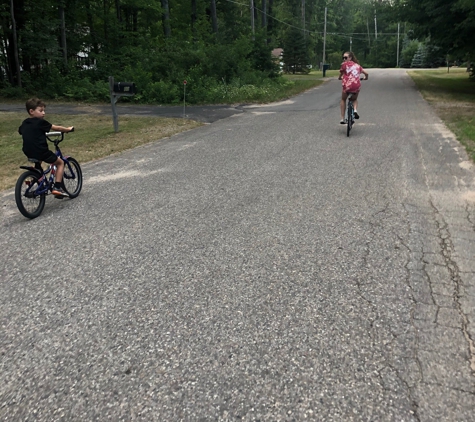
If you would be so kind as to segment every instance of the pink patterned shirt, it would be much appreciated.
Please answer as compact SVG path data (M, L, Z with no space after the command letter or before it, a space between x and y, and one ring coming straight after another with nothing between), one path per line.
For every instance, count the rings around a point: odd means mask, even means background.
M359 92L361 87L360 75L363 69L360 65L349 60L342 63L340 70L340 72L343 76L342 77L342 86L344 92Z

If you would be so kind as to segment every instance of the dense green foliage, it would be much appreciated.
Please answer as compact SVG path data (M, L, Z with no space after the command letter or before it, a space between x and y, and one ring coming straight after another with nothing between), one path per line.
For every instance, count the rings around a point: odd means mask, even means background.
M188 102L229 102L245 91L247 99L258 98L263 90L278 90L280 85L287 82L281 77L271 52L273 48L284 47L284 71L306 72L310 66L317 67L323 62L325 9L326 13L325 61L334 69L339 68L342 52L352 49L365 67L395 67L398 63L398 47L401 66L437 66L444 58L449 47L460 56L473 51L467 35L473 28L473 2L466 0L401 0L395 1L367 0L253 0L252 15L248 0L56 0L4 0L0 5L0 97L20 98L33 94L48 98L69 98L77 100L107 101L109 97L108 76L114 76L115 80L135 82L139 90L138 95L127 100L139 102L177 103L182 101L184 93L183 81L187 79L186 96ZM457 17L456 28L437 38L428 17L448 28L447 15L453 14ZM431 5L440 5L439 9L431 9Z
M475 2L471 0L396 0L394 7L401 20L411 23L412 30L410 34L413 39L424 39L423 46L418 46L420 57L416 62L426 66L436 66L446 61L459 64L473 62L475 58L475 44L472 39L475 32ZM474 72L472 65L472 77Z

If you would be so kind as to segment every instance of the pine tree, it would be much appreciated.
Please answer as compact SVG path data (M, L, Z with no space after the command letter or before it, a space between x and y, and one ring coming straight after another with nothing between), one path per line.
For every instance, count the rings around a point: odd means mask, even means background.
M284 63L284 69L289 73L303 72L308 73L309 69L307 67L309 60L305 38L301 30L297 28L292 28L289 32L284 43L283 59Z
M420 68L424 67L427 54L427 49L424 43L420 43L418 48L412 60L411 64L411 68Z

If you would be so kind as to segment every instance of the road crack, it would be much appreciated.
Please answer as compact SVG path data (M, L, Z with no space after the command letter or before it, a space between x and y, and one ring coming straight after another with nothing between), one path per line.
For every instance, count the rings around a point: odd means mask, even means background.
M456 262L452 257L454 249L454 247L448 225L431 198L430 204L433 209L436 223L439 235L439 242L442 255L445 261L446 267L450 274L450 277L454 287L454 291L453 298L455 306L462 320L462 331L468 345L468 350L470 358L469 363L472 374L475 378L475 343L468 330L469 324L469 320L463 309L460 299L462 296L461 289L463 282L460 276L460 271Z

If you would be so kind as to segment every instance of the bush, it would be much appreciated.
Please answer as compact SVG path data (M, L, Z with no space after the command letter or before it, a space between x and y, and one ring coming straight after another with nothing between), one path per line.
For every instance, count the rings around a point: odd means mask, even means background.
M165 104L175 104L183 101L183 81L187 79L186 98L188 103L222 102L242 96L251 99L257 99L272 87L268 80L278 79L277 69L272 60L270 49L258 42L243 36L227 44L223 43L207 44L200 42L193 43L185 41L181 42L166 39L159 47L155 44L148 49L137 46L120 51L120 56L116 51L104 52L96 57L91 52L91 60L95 60L94 68L84 69L75 63L65 70L60 63L41 68L35 74L25 73L24 90L5 85L1 89L2 95L9 98L23 98L27 95L34 95L47 99L67 99L85 101L109 101L108 75L114 76L115 81L134 82L138 90L137 96L124 97L123 101L150 102Z
M0 89L0 97L2 97L12 99L24 98L26 96L23 89L19 87L12 86L8 83L4 88Z
M164 104L173 103L178 101L180 97L179 88L174 84L168 81L161 81L157 82L154 82L148 85L146 90L141 95L144 100L148 102Z

